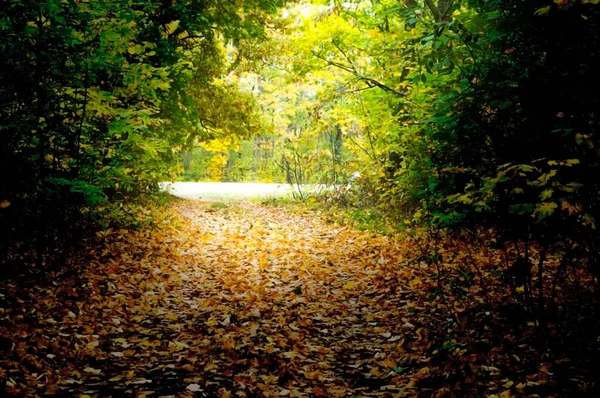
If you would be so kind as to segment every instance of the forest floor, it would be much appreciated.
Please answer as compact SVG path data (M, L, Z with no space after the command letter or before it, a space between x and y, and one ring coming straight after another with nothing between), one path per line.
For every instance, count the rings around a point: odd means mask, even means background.
M8 394L24 396L188 396L211 397L255 396L368 397L443 396L561 396L590 392L587 356L569 351L565 344L548 352L548 338L540 349L535 327L509 302L492 310L483 303L481 287L466 278L453 280L455 296L432 294L436 285L435 272L423 262L411 260L415 250L409 240L391 238L334 224L313 215L247 202L217 203L178 201L168 210L154 217L153 226L137 231L106 231L106 245L77 273L63 274L40 286L40 281L16 281L0 284L0 380ZM498 286L498 301L503 301L505 292Z

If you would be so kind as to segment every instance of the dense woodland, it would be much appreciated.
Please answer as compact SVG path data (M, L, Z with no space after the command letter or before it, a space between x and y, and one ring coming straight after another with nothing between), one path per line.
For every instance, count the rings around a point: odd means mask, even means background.
M133 203L156 191L158 182L176 178L176 170L182 149L193 142L217 135L248 135L259 128L257 112L249 95L236 88L236 83L226 79L228 71L251 64L260 54L251 54L247 47L265 35L265 20L280 5L275 1L234 3L205 2L91 1L12 1L1 4L2 64L2 167L5 171L2 181L2 235L15 238L3 243L0 258L21 263L26 252L41 268L64 242L70 242L91 224L101 225L111 218L118 220L123 202ZM31 237L33 224L39 233Z
M600 5L598 0L377 0L366 1L204 0L4 0L0 4L0 256L4 282L0 282L0 379L6 392L13 395L116 396L387 396L598 396L600 266L600 78ZM296 186L299 203L195 204L175 201L160 191L160 181L285 182ZM335 187L316 194L302 191L305 183ZM201 316L180 306L198 298ZM172 363L159 356L168 351L179 359ZM135 378L126 367L146 369ZM111 341L124 350L109 350ZM255 278L258 288L245 286ZM142 386L153 379L155 389Z

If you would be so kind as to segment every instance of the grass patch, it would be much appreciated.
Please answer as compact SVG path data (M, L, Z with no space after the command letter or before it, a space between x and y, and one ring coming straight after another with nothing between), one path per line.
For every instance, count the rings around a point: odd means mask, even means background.
M229 207L228 205L222 202L212 202L210 206L210 209L216 210L223 209L228 209Z

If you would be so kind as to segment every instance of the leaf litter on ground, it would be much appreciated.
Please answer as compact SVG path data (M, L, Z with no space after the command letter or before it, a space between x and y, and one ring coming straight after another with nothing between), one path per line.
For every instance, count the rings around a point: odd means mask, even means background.
M479 330L467 330L463 315L481 296L476 287L470 288L473 295L441 298L430 294L436 283L432 269L410 262L411 244L407 239L383 236L328 223L310 214L290 213L284 209L243 202L220 206L199 202L181 201L155 217L154 226L138 231L115 230L105 234L106 244L79 273L60 277L43 286L35 282L9 282L0 288L0 377L8 394L27 396L50 395L75 396L283 396L341 397L348 396L389 397L428 396L527 395L552 382L552 360L545 360L521 337L514 337L509 325L492 341L493 314L481 312ZM540 365L524 371L524 363Z

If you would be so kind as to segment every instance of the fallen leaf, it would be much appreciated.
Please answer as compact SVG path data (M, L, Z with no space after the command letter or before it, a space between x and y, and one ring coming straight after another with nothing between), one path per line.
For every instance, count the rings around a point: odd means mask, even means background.
M95 369L91 367L87 366L89 367L84 368L84 372L85 372L96 375L99 375L103 372L99 369Z

